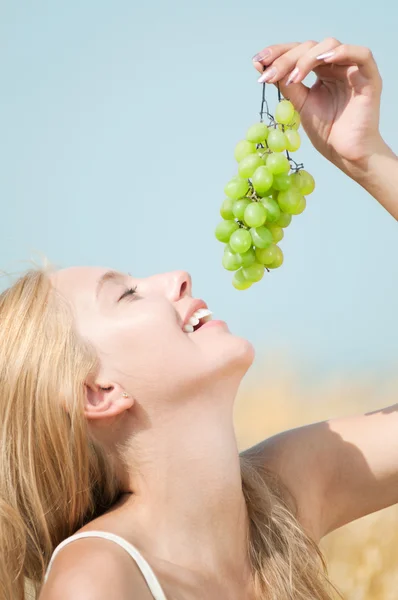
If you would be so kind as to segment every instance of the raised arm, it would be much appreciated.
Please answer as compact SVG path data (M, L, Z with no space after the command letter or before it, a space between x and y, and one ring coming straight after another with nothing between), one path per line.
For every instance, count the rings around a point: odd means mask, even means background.
M299 519L317 542L328 533L358 518L398 503L398 404L386 408L362 415L328 420L286 431L271 437L245 451L246 456L260 453L267 467L278 473L291 492L297 502Z
M387 144L382 143L375 147L371 156L367 159L366 164L358 165L352 177L377 200L397 221L398 219L398 158Z
M382 138L379 131L380 101L382 88L382 80L372 53L368 48L344 44L332 37L319 42L311 40L301 43L280 44L267 47L254 57L254 66L263 75L260 80L279 85L284 96L290 99L300 113L303 126L314 147L332 163L367 190L393 216L398 220L398 159ZM318 76L316 82L310 89L302 83L311 70Z
M382 80L372 53L368 48L344 44L332 37L319 42L311 40L303 43L281 44L267 47L253 58L254 66L262 75L258 81L279 84L284 97L289 98L300 113L303 126L314 147L326 158L370 193L398 220L398 159L382 138L379 131L379 120ZM398 405L364 415L334 419L290 430L267 439L246 451L245 455L258 454L268 468L278 472L297 502L299 519L311 535L318 540L331 531L349 522L398 502ZM311 70L317 75L317 82L310 88L302 83Z

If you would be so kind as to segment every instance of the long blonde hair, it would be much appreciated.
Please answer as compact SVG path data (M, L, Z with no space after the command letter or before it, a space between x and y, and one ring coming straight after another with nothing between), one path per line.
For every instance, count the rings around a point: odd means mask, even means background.
M92 519L104 513L118 498L121 492L115 466L102 448L91 438L83 411L83 402L86 380L98 367L97 358L93 348L78 336L69 306L53 288L49 276L50 267L30 269L0 295L0 595L3 600L25 600L38 597L52 553L58 544ZM241 455L242 485L251 524L247 539L257 597L262 600L331 600L325 563L318 546L306 535L285 501L285 491L277 476L260 465L255 466Z

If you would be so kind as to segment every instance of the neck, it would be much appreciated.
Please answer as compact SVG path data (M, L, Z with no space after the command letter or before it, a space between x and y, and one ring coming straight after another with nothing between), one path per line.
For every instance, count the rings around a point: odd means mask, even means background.
M237 579L249 575L249 566L247 548L248 516L242 489L239 455L233 423L231 395L218 391L210 396L191 399L178 409L174 405L168 414L157 418L151 416L151 428L144 428L135 434L130 463L136 466L129 476L129 490L132 494L129 521L139 535L140 543L151 555L154 547L158 558L192 571Z

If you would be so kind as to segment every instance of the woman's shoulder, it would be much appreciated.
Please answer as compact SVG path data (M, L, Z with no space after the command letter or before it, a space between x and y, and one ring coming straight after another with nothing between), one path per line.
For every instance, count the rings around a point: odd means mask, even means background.
M318 475L319 467L317 463L317 453L314 447L311 452L302 450L308 449L307 430L304 426L293 430L288 430L265 439L253 446L241 452L240 455L256 469L265 469L281 482L280 492L289 508L305 531L318 544L322 536L320 525L322 508L321 500L322 494L319 489L319 483L321 479Z
M80 537L66 544L62 548L55 556L45 584L42 590L39 600L76 600L93 597L99 600L111 597L116 597L122 600L127 600L133 597L139 600L154 600L137 564L131 558L124 548L117 544L111 543L104 537L94 537ZM74 535L97 531L119 535L110 528L109 520L99 517L78 530Z

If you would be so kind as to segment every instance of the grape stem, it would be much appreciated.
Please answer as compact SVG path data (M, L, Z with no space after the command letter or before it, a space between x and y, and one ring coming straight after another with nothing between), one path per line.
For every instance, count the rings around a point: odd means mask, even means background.
M300 170L304 169L304 164L302 163L297 163L290 157L288 152L286 151L288 158L291 163L294 163L294 169L292 168L295 172L298 172Z
M266 87L266 83L263 83L262 98L261 106L260 111L260 121L263 122L264 115L265 113L268 117L268 118L273 120L273 117L269 111L269 108L268 103L266 99L266 92L265 94ZM264 104L266 108L266 110L264 110Z
M250 228L243 223L243 222L238 219L237 218L237 222L240 228L243 228L247 230Z
M260 121L263 122L265 114L268 117L270 122L268 126L276 128L278 125L273 115L269 112L269 108L268 103L266 97L266 83L263 83L262 96L260 112ZM303 163L298 163L293 159L291 157L288 150L286 150L286 154L287 158L292 165L293 162L292 170L297 172L305 167ZM278 100L280 102L284 99L281 93L280 88L279 82L277 82ZM266 140L265 141L265 145L267 153L271 153ZM257 144L255 148L264 147L262 144ZM285 125L282 124L282 131L285 132ZM264 110L264 106L266 107Z
M282 93L281 95L279 80L277 83L278 99L278 101L281 102L282 98Z

